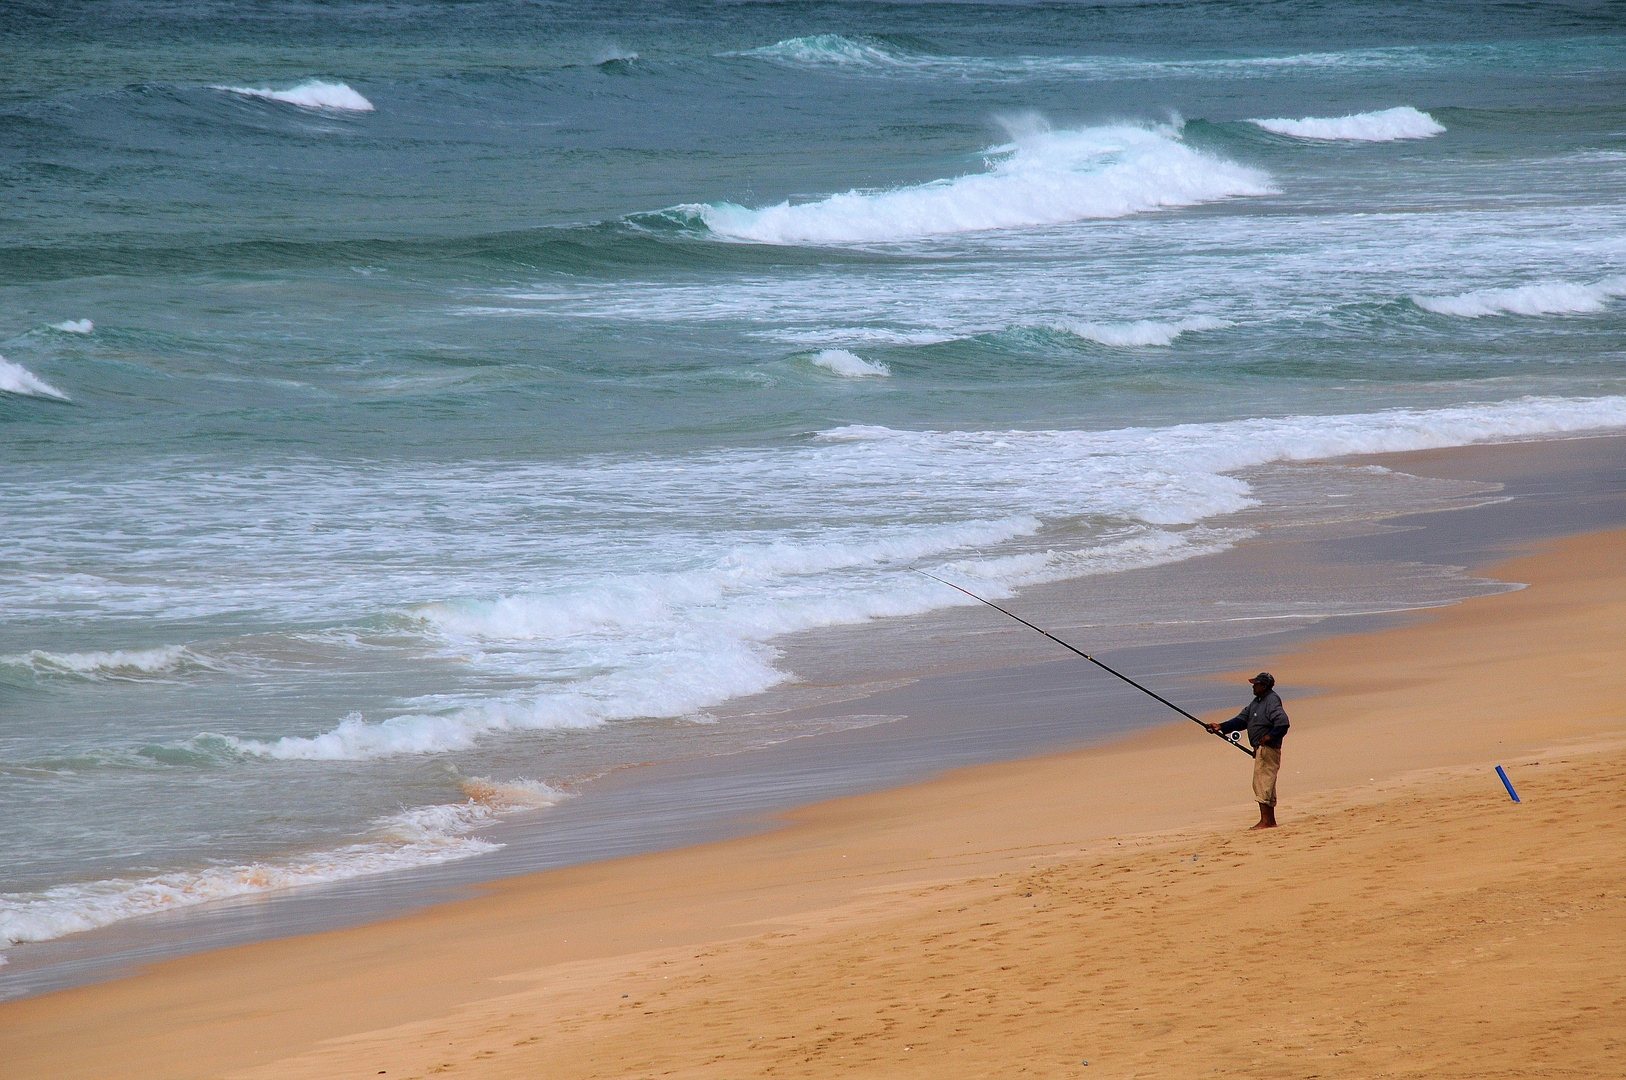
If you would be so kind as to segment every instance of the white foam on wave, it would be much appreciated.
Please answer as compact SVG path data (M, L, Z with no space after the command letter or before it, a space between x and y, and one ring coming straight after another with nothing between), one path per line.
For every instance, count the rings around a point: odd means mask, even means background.
M52 328L64 332L78 334L88 334L94 332L94 323L89 319L80 319L78 320L69 320L56 324L52 324Z
M1275 462L1322 460L1353 455L1402 452L1626 426L1626 395L1578 399L1542 397L1432 409L1397 409L1368 414L1304 415L1156 428L1128 428L1102 432L1050 431L1014 432L913 432L856 424L823 433L820 438L836 441L875 442L937 454L979 446L1026 450L1024 457L1053 460L1064 473L1071 462L1106 457L1128 473L1194 477L1194 494L1230 490L1232 499L1163 502L1142 518L1155 524L1183 524L1250 506L1246 485L1227 474Z
M787 39L745 51L723 54L796 68L814 68L859 75L1002 80L1047 77L1109 81L1167 78L1263 78L1294 70L1361 70L1410 69L1433 66L1448 58L1417 47L1395 47L1272 56L1172 60L1110 55L1019 55L1005 56L941 55L911 52L877 40L822 34ZM1499 51L1493 46L1466 46L1454 51L1477 51L1485 60Z
M1525 316L1587 314L1603 311L1611 299L1626 295L1626 276L1605 278L1593 284L1553 281L1516 287L1476 290L1445 296L1416 294L1410 298L1420 307L1434 313L1467 318L1501 315L1521 315Z
M1095 322L1068 320L1053 324L1052 328L1111 347L1162 347L1171 345L1181 334L1191 331L1205 331L1227 328L1233 324L1225 320L1206 316L1199 316L1179 321L1141 320L1126 322Z
M782 40L773 44L744 51L739 56L798 65L852 67L870 69L883 69L904 66L917 66L920 60L876 44L833 34L820 34Z
M891 370L885 363L868 361L847 350L838 348L822 350L811 357L811 363L843 377L858 378L879 376L884 377L891 375Z
M1269 463L1424 448L1626 426L1626 396L1577 400L1536 398L1455 408L1328 416L1311 415L1108 431L909 431L857 426L830 430L799 449L732 451L703 460L643 462L634 475L597 462L579 483L625 488L641 511L719 497L754 505L780 539L737 543L726 550L695 548L669 569L633 574L607 567L571 583L415 607L411 612L423 636L459 664L529 687L497 696L447 694L414 700L398 715L374 722L356 715L319 734L223 740L239 753L289 760L351 760L467 749L502 731L584 729L622 720L686 716L793 678L776 664L775 638L798 631L922 613L943 606L945 596L897 568L920 564L953 565L974 576L986 574L995 595L1038 572L1045 581L1175 560L1219 542L1193 525L1255 505L1251 487L1236 472ZM552 477L552 490L570 490L579 481ZM528 474L513 483L533 491L541 480ZM1059 539L1040 539L1054 525Z
M531 671L538 662L605 671L497 699L428 698L421 702L427 709L371 723L355 713L325 733L265 740L210 735L244 755L303 761L356 760L467 749L495 731L587 729L617 720L688 716L728 700L771 689L792 677L774 665L778 652L766 643L777 636L807 629L920 613L936 605L923 603L918 583L834 592L820 583L820 575L867 571L920 558L992 546L1036 531L1041 523L1029 515L887 531L860 540L780 541L737 547L708 565L672 573L638 575L582 587L505 596L495 600L427 604L414 611L426 631L472 664Z
M998 557L950 561L941 566L963 581L977 581L983 594L1000 597L1012 595L1017 588L1181 561L1222 551L1252 534L1244 530L1209 529L1199 526L1179 532L1149 531L1081 550L1045 550Z
M956 340L956 335L932 330L901 330L883 327L866 327L860 326L811 330L780 330L752 332L750 336L803 345L850 343L879 343L897 345L930 345Z
M688 205L676 209L698 215L714 234L726 238L777 244L834 244L899 241L940 235L1055 225L1086 220L1117 218L1144 212L1275 192L1267 174L1185 146L1175 127L1124 124L1075 130L1030 130L987 152L985 172L886 191L851 191L804 204L783 203L755 210L734 204Z
M465 802L415 808L375 820L366 840L337 849L284 860L175 872L139 879L115 879L63 885L35 893L0 893L0 946L49 940L142 915L230 898L447 862L495 850L502 845L468 835L506 814L545 807L559 802L565 794L542 783L522 780L507 781L473 778L462 782Z
M175 673L188 668L218 670L220 665L183 645L172 645L144 649L59 653L33 649L26 653L0 656L0 664L26 668L40 675L76 677L90 681L125 680Z
M240 95L292 104L302 108L357 112L375 112L375 106L367 99L344 83L333 83L312 79L285 90L214 85L213 89Z
M63 401L71 400L67 394L41 379L22 365L7 360L0 355L0 392L26 396L44 396Z
M1428 114L1406 105L1380 111L1354 114L1333 118L1306 117L1298 119L1254 119L1249 122L1274 133L1305 139L1376 142L1429 138L1448 130Z

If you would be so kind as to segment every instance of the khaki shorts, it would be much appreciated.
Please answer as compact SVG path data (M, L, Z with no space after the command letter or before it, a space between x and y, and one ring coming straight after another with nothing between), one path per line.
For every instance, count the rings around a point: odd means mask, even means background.
M1277 804L1276 783L1281 761L1281 749L1260 745L1256 750L1253 777L1253 789L1256 800L1261 805L1273 807Z

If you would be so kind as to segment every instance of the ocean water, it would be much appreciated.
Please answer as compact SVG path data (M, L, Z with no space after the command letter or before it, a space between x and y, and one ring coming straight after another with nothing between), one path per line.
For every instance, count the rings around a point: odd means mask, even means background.
M772 701L801 685L782 648L788 635L918 616L971 601L907 570L919 566L1006 597L1023 587L1182 561L1280 524L1424 504L1399 477L1304 464L1339 455L1626 429L1626 25L1613 5L1036 4L108 3L0 7L0 945L41 941L165 907L480 855L489 823L592 794L593 778L618 767L818 733L774 722Z

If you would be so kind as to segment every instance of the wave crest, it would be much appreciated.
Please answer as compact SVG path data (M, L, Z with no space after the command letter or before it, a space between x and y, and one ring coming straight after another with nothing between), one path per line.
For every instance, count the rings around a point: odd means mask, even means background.
M891 375L891 369L884 363L867 361L845 349L836 348L822 350L811 357L811 363L843 377L856 378L878 376L885 377Z
M1483 62L1503 58L1507 53L1497 46L1471 46L1436 49L1412 46L1363 48L1342 51L1266 56L1200 59L1164 59L1116 55L938 55L904 51L872 38L850 38L835 34L821 34L787 39L749 50L721 54L793 67L821 69L868 75L896 75L935 78L1010 80L1040 77L1110 81L1174 78L1237 79L1265 78L1298 70L1417 70L1472 58Z
M1428 114L1407 105L1380 111L1354 114L1333 118L1306 117L1299 119L1255 119L1248 121L1267 131L1298 138L1321 140L1381 142L1433 137L1448 130Z
M461 783L465 802L415 808L374 820L371 838L345 847L289 860L174 872L138 880L118 879L63 885L38 893L0 894L0 946L47 940L100 927L132 917L234 897L442 863L498 849L501 845L469 835L505 814L553 805L568 796L547 785L526 780L502 781L471 777Z
M728 238L778 244L834 244L895 241L949 234L1055 225L1084 220L1123 217L1142 212L1275 192L1268 174L1189 148L1173 128L1118 125L1074 130L1042 130L1021 136L1011 143L989 150L986 172L881 192L851 191L804 204L784 203L756 210L730 203L675 208L697 213L713 233Z
M808 576L849 568L864 570L996 545L1038 531L1037 518L1021 516L893 531L865 541L779 542L737 546L707 567L636 576L586 587L513 594L494 600L432 603L416 610L425 634L496 664L505 656L583 657L579 670L597 670L562 684L546 680L534 690L496 698L420 700L412 704L421 710L371 722L354 712L330 730L314 735L259 740L218 734L204 737L238 755L302 761L357 760L468 749L490 734L507 731L584 729L637 718L688 716L727 700L769 689L793 677L775 666L770 639L801 630L920 613L932 609L914 581L847 591L807 590L799 583ZM630 640L638 654L617 665L603 663L603 652L581 655L616 637Z
M1553 281L1517 287L1477 290L1446 296L1414 295L1410 297L1417 306L1433 313L1467 318L1501 315L1534 316L1560 314L1587 314L1602 311L1610 299L1626 295L1626 275L1588 284Z
M168 674L191 668L218 670L218 665L184 646L172 645L145 649L98 651L79 653L55 653L37 649L21 654L0 657L0 664L27 668L39 676L70 676L90 681L125 680Z
M1129 322L1104 323L1068 320L1052 325L1054 329L1112 347L1168 346L1184 332L1222 329L1233 325L1228 321L1206 316L1199 316L1175 322L1152 320L1140 320Z
M62 401L72 400L67 394L41 379L22 365L7 360L0 355L0 392L9 393L23 396L43 396Z
M312 79L285 90L214 85L209 88L243 96L283 102L304 108L356 112L375 112L375 106L367 99L344 83L332 83Z
M880 45L835 34L820 34L783 40L770 45L744 51L736 55L750 58L806 65L831 65L877 69L907 64L910 58L893 52Z

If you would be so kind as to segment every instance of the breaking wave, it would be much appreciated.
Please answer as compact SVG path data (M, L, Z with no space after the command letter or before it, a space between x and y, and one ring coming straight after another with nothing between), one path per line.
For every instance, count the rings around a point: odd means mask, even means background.
M285 90L214 85L209 88L239 95L287 103L304 108L357 112L375 112L375 106L366 98L343 83L332 83L312 79Z
M847 344L855 343L897 345L932 345L957 340L957 335L933 330L905 330L883 327L857 326L811 330L775 330L754 332L753 336L800 345Z
M1433 313L1467 318L1501 315L1533 316L1559 314L1587 314L1602 311L1611 299L1626 295L1626 276L1610 278L1591 284L1555 281L1510 288L1476 290L1448 296L1414 295L1410 297L1417 306Z
M354 714L322 733L257 739L210 735L233 754L303 761L353 760L463 750L505 731L583 729L623 720L689 716L735 698L770 689L794 677L778 666L774 638L799 631L923 613L957 602L897 568L931 562L989 582L991 594L1006 595L1018 585L1177 561L1227 541L1192 525L1255 505L1250 485L1235 473L1269 463L1438 447L1626 425L1626 396L1585 399L1535 398L1443 409L1300 416L1103 431L908 431L860 426L833 429L790 453L721 455L665 497L682 498L727 474L762 510L799 521L804 498L826 508L853 497L908 502L927 519L843 528L798 525L784 538L719 549L674 568L419 606L411 611L423 638L485 671L506 672L527 687L497 696L427 697L378 722ZM647 503L671 468L658 460L631 476L598 466L592 483L636 490ZM1047 524L1084 517L1117 523L1109 530L1042 541ZM1010 579L998 570L1014 552L1044 568ZM933 521L968 500L979 517Z
M0 355L0 392L9 393L23 396L42 396L64 401L71 400L67 394L41 379L22 365L7 360Z
M730 203L676 208L699 216L713 233L728 238L776 244L834 244L908 240L939 235L1032 227L1117 217L1275 191L1268 174L1189 148L1171 126L1116 125L1078 130L1035 130L987 152L985 172L886 191L851 191L806 204L784 203L756 210Z
M416 808L374 820L368 839L345 847L284 860L170 873L139 879L116 879L64 885L36 893L0 893L0 946L47 940L92 929L137 916L229 898L437 864L496 850L501 845L469 835L504 814L553 805L567 796L542 783L474 778L462 782L465 802Z
M63 332L79 334L88 334L94 332L94 323L88 319L80 319L78 320L69 320L56 324L52 324L52 328Z
M822 34L783 40L770 45L744 51L736 55L794 65L828 65L880 69L899 67L916 67L931 63L933 58L913 56L892 50L877 42L853 39L834 34Z
M1223 329L1232 325L1229 321L1205 316L1201 316L1175 322L1152 320L1106 323L1071 320L1053 324L1053 328L1104 345L1116 347L1168 346L1184 332Z
M1333 118L1306 117L1299 119L1254 119L1249 122L1274 133L1305 139L1382 142L1433 137L1448 130L1428 114L1411 107L1403 106L1380 111L1354 114Z
M1038 77L1051 77L1105 81L1171 78L1248 79L1298 70L1318 71L1419 69L1469 59L1483 60L1501 57L1505 51L1493 45L1470 45L1436 49L1401 46L1268 56L1175 60L1106 55L1022 55L1006 56L938 55L908 51L877 38L822 34L785 39L769 45L724 55L777 64L785 67L821 69L857 74L1002 80Z
M767 642L785 633L932 610L915 582L876 581L875 587L833 591L810 582L811 576L836 572L882 572L896 563L999 544L1037 531L1039 520L1025 514L998 520L888 529L883 535L864 539L766 543L739 547L697 569L639 575L566 589L519 593L495 599L426 604L414 611L424 634L500 665L510 658L524 670L563 661L585 674L562 683L547 679L536 691L466 701L424 700L422 710L371 723L354 713L323 734L263 740L209 735L238 754L288 760L356 760L470 748L495 731L588 729L618 720L689 716L722 702L772 688L793 677L773 665L778 653Z
M190 669L219 670L220 665L184 646L173 645L144 649L73 653L55 653L42 650L32 650L26 653L0 657L0 664L28 669L38 675L53 676L69 676L90 681L125 680L164 675Z
M843 377L854 378L877 376L891 376L891 369L884 363L867 361L847 350L837 348L822 350L811 357L811 363Z

